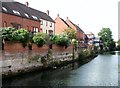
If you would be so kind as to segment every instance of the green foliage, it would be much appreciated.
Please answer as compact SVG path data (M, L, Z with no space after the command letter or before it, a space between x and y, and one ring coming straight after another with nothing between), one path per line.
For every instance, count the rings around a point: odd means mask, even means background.
M20 29L15 31L12 33L12 41L15 42L19 42L17 41L22 42L24 48L27 44L27 43L29 40L30 39L28 30L24 29Z
M65 35L68 35L68 38L72 40L72 39L76 39L76 34L77 34L75 30L71 28L67 28L69 29L65 29L64 32Z
M44 45L45 44L45 40L47 35L44 33L36 33L33 38L34 43L35 43L40 47Z
M41 62L44 64L46 64L47 60L46 56L42 56L44 57L41 57Z
M75 49L76 51L78 46L78 41L76 39L72 39L72 44L74 45Z
M1 34L3 39L7 41L11 41L12 35L12 33L16 30L14 28L9 27L5 28L0 28L0 33L3 33Z
M120 45L120 39L117 41L118 45Z
M56 45L68 47L70 44L70 40L67 35L57 35L53 37L53 40Z
M87 49L85 50L81 50L79 53L79 58L82 59L88 58L94 56L95 54L96 53L92 50Z
M98 34L98 35L101 39L104 44L104 47L109 50L111 51L115 49L116 45L115 47L115 42L113 41L112 34L112 30L111 32L110 28L102 28L102 29Z

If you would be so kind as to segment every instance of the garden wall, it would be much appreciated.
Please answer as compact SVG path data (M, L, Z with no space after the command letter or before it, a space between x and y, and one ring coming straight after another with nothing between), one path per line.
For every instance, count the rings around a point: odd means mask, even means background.
M73 59L73 45L71 45L68 47L67 48L54 45L53 45L51 50L50 50L52 53L50 55L48 54L49 46L45 45L43 47L39 47L33 44L32 49L33 50L29 50L28 47L24 48L20 46L22 45L17 43L16 45L12 44L9 46L9 43L6 43L4 46L4 51L2 53L2 61L0 63L2 63L1 69L2 67L2 73L4 77L10 76L8 75L11 74L15 74L13 73L17 74L21 72L26 72L31 71L37 68L42 68L44 66L44 62L43 64L41 60L43 57L45 57L43 58L47 60L47 63L46 64L48 65L53 62L55 62L72 61ZM78 56L76 52L75 58L79 57ZM17 47L18 49L18 50L16 49Z
M25 48L21 45L23 44L18 42L18 43L5 42L4 47L4 52L13 53L19 53L20 52L29 51L29 49L27 45ZM53 44L52 46L52 50L54 53L59 52L72 52L73 50L73 45L68 46L70 47L65 48L64 46L60 46ZM47 45L43 45L42 47L38 47L36 44L32 44L32 50L30 51L42 53L47 53L48 49L49 51L49 46Z

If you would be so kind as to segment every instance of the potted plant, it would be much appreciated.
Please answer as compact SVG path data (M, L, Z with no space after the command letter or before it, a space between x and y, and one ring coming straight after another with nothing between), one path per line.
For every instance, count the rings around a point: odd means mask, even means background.
M53 39L54 43L57 45L61 46L65 46L66 49L70 44L70 40L67 35L56 35Z
M72 43L74 46L76 52L78 45L78 41L76 39L72 39Z
M36 33L33 38L33 42L39 46L37 47L42 47L45 43L45 36L47 36L43 33Z
M28 41L29 41L30 38L28 30L24 29L20 29L15 31L12 33L12 42L21 42L24 48L26 46Z
M17 29L14 28L9 27L5 28L0 28L0 33L3 33L1 34L3 39L6 41L11 41L12 39L12 33Z

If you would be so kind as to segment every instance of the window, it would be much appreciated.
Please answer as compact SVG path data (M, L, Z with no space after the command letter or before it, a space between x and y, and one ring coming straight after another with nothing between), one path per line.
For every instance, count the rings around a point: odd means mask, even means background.
M29 18L29 15L26 13L24 13L27 18Z
M52 27L52 23L50 23L50 27Z
M38 27L33 27L32 31L33 29L32 33L34 34L38 32L39 32Z
M2 7L3 10L7 12L7 9L4 7Z
M32 15L33 19L38 20L38 18L37 17Z
M19 14L21 13L15 10L13 10L13 13L17 15L21 15Z
M46 26L48 26L48 22L46 22Z
M7 27L7 22L5 20L3 23L3 27Z
M21 25L17 23L11 23L12 27L16 29L20 29L21 27Z

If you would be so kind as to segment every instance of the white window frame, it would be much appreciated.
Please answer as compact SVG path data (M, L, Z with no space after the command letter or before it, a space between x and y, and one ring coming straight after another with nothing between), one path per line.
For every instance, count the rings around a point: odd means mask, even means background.
M13 13L17 15L21 15L20 12L19 12L15 10L13 10Z
M38 20L38 18L36 16L32 15L32 18L36 20Z
M2 7L3 10L7 12L7 9L4 7Z
M29 15L26 13L24 13L27 18L29 18Z

